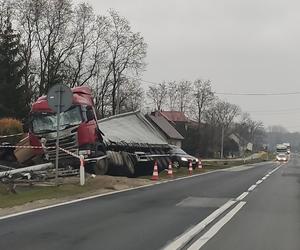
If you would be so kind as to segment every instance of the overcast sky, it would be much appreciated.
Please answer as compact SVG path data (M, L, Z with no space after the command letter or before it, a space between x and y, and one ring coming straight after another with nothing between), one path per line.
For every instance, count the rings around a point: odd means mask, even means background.
M129 20L134 31L140 31L148 45L147 69L143 76L144 80L156 82L172 80L193 80L197 78L211 79L215 92L250 93L274 93L300 91L299 79L300 55L300 2L291 0L169 0L153 0L149 1L137 0L88 0L98 14L105 14L109 8L115 9ZM291 131L300 131L300 95L283 96L219 96L233 103L240 105L243 111L248 111L254 119L262 120L266 126L271 125L283 125Z

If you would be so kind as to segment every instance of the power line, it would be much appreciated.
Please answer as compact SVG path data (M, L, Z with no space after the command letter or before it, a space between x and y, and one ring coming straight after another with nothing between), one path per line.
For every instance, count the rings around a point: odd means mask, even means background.
M297 113L298 112L280 112L282 113L278 112L280 113L255 113L256 116L260 116L261 115L266 116L281 115L293 115Z
M300 108L289 108L291 109L286 109L270 110L249 110L245 112L252 113L276 113L285 112L289 112L300 111Z
M222 92L213 92L218 95L236 96L278 96L295 95L299 95L300 93L300 92L289 92L273 93L238 93Z

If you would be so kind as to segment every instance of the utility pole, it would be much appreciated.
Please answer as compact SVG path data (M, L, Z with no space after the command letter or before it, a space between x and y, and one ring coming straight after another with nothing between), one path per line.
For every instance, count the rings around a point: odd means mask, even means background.
M221 142L221 159L223 159L223 155L224 143L224 125L222 125L222 129Z
M120 112L120 92L119 94L120 90L120 85L118 82L117 89L117 93L116 108L116 114L119 114Z
M117 93L116 108L116 114L120 114L120 87L122 79L121 77L121 73L118 73L118 78L117 89Z

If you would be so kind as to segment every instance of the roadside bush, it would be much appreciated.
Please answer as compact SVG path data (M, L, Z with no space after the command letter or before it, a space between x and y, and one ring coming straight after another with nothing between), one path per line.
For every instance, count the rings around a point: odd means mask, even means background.
M22 124L19 120L11 118L2 118L4 119L0 119L0 135L10 135L14 134L23 133L23 129Z

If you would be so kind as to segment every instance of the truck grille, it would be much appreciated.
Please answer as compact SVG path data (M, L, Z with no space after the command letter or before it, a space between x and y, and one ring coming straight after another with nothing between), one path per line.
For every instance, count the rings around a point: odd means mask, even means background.
M63 137L60 137L59 144L60 147L69 151L73 153L78 155L78 143L77 136L76 132L74 133L73 133ZM56 156L56 150L54 149L48 149L47 152L50 161L54 161ZM59 153L59 158L61 159L65 159L74 158L74 157L60 150ZM56 147L56 139L48 139L46 143L46 147Z

